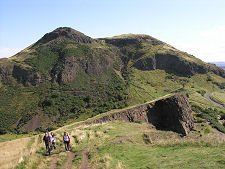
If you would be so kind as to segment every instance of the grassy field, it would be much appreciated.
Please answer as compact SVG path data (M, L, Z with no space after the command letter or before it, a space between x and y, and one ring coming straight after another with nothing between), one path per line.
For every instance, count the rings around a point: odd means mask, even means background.
M212 99L212 100L222 105L225 105L225 92L216 92L214 93L209 97Z

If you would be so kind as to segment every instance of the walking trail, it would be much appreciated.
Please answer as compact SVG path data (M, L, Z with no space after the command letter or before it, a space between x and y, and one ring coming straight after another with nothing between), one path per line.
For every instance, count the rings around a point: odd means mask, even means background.
M48 169L55 169L56 168L59 156L59 154L56 154L56 155L53 160L51 166L50 164L50 168Z
M96 145L93 145L89 147L89 148L82 152L82 162L80 168L81 169L91 169L91 165L88 161L89 158L88 157L89 150L95 146Z
M68 154L68 158L65 164L64 164L62 168L64 169L68 169L71 168L73 160L75 157L76 156L75 153L71 152L67 152L70 154Z

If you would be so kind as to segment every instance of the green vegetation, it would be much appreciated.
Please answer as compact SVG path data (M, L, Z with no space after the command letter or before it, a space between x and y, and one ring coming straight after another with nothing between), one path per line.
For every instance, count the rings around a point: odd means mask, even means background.
M1 156L0 165L15 167L18 160L17 168L49 168L55 162L56 168L64 168L71 154L77 154L71 162L71 168L79 168L82 162L84 151L92 168L223 168L225 163L224 156L225 147L224 143L225 123L225 114L224 109L218 107L207 100L204 95L213 91L224 89L225 79L221 75L220 70L192 56L178 50L154 38L144 35L124 35L105 39L93 40L78 32L64 28L59 28L52 34L48 34L37 43L29 47L10 59L0 59L0 68L5 73L0 75L0 140L1 154L6 156ZM127 123L115 121L101 124L87 125L82 121L89 118L93 120L102 117L102 113L110 114L121 110L113 110L145 103L166 95L180 93L186 95L189 99L196 121L194 130L187 136L182 137L178 134L173 132L156 130L152 125L136 121L132 123ZM42 141L43 135L31 136L41 132L55 130L57 137L57 149L52 151L51 156L46 157L46 151ZM71 153L65 152L62 137L64 131L68 131L71 139ZM166 66L169 61L178 62L186 68L178 70ZM218 102L224 101L224 93L217 93L211 97ZM192 69L200 70L189 75L189 69L188 65L192 65ZM157 58L166 56L167 60L159 64ZM18 72L14 72L13 64L21 68ZM197 74L210 69L211 72L204 74ZM158 69L157 64L163 68ZM29 131L31 128L36 131ZM28 136L33 137L22 138Z
M59 168L64 166L68 159L68 153L64 153L64 146L61 141L62 135L64 130L68 131L71 137L71 145L72 147L71 152L76 154L75 158L72 161L71 168L79 168L83 159L83 152L87 150L87 154L89 165L93 168L168 168L221 168L225 165L224 156L225 147L224 142L220 142L218 138L209 125L205 124L196 125L195 130L190 133L190 135L182 138L177 133L166 131L160 131L153 128L151 124L128 123L115 121L107 123L87 126L83 125L76 126L76 122L73 126L66 126L56 132L58 140L57 147L58 145L58 150L53 150L51 157L46 157L44 148L42 147L35 153L24 163L24 167L29 168L35 163L37 168L49 168L53 162L57 161L56 167ZM147 135L150 141L146 143L143 138L143 134ZM207 132L202 132L207 129ZM35 160L32 162L33 157Z
M86 119L110 110L123 108L132 105L140 104L172 93L181 93L187 95L191 103L203 108L215 108L215 106L204 98L204 94L224 88L225 81L223 77L217 75L212 72L218 72L216 67L207 64L192 56L178 50L167 44L147 35L134 35L132 34L97 40L92 39L80 33L69 28L59 28L43 37L40 41L22 51L10 59L0 59L0 68L10 73L6 76L0 76L0 78L4 77L0 84L0 134L12 133L21 134L25 134L30 133L29 129L34 130L31 124L37 125L36 130L38 132L55 129L65 124ZM213 71L206 74L198 74L197 72L193 75L180 74L180 70L175 71L170 67L155 69L157 64L162 66L166 63L158 63L157 58L159 55L168 58L168 61L173 61L178 62L185 67L184 62L196 66L200 65L199 69L204 67ZM17 72L13 72L13 64L22 69ZM41 118L41 126L37 121ZM37 123L32 123L36 120Z
M204 98L204 93L209 93L216 90L220 90L220 84L225 83L225 79L212 73L204 74L197 74L193 76L189 77L181 77L171 74L167 73L163 70L143 71L135 69L132 69L130 84L130 95L129 104L143 103L150 100L163 96L170 93L179 93L188 94L191 101L198 102L210 106L215 107L211 103ZM212 81L207 81L208 76L212 77ZM205 100L202 103L201 100ZM201 95L199 97L198 93Z
M68 41L64 41L64 42L58 44L52 47L48 47L40 46L37 48L36 47L36 51L32 53L31 57L24 60L24 63L29 65L36 70L46 75L50 75L52 69L59 68L59 66L62 66L63 62L65 59L65 58L73 56L78 57L83 57L87 56L90 52L90 50L88 46L84 45L80 45L80 44ZM69 47L72 45L74 47Z
M225 133L225 128L218 120L219 111L216 109L213 110L212 108L204 108L194 105L193 104L192 109L195 113L197 113L196 117L200 117L204 119L210 123L212 127L213 127L222 132ZM225 114L224 112L220 112L223 114Z
M210 99L211 99L216 102L222 105L225 105L225 92L217 92L213 93L210 97Z
M12 133L8 133L6 134L0 135L0 142L4 142L13 140L26 137L33 135L31 133L29 134L18 134ZM7 131L5 128L6 132L7 132Z
M24 169L27 163L27 158L24 160L16 166L16 169Z
M90 161L94 168L115 168L119 167L124 168L167 168L165 167L174 168L179 168L183 167L192 168L212 168L222 166L224 163L223 157L224 145L216 144L210 141L206 142L200 139L192 140L187 138L181 139L175 135L171 132L158 131L146 129L150 126L146 124L125 123L117 122L113 122L104 125L96 126L91 126L85 129L87 133L96 130L100 133L105 131L105 138L100 142L93 140L89 140L89 142L93 142L98 145L91 149L90 157ZM143 133L148 134L152 142L153 143L147 144L145 143L142 138ZM165 140L170 137L169 141ZM196 134L193 132L192 135Z
M82 86L82 90L78 91L80 88L77 89L77 92L83 92L83 95L75 95L71 92L80 84L75 84L73 83L61 86L55 84L49 83L44 83L37 87L24 87L20 85L14 84L10 86L5 86L0 87L0 131L3 135L7 132L20 133L19 129L30 120L37 114L45 114L41 117L44 119L49 119L45 122L49 127L49 128L63 125L65 121L70 122L77 119L84 117L83 121L84 120L95 115L114 109L122 108L127 106L126 100L127 93L125 85L117 74L113 71L106 75L108 79L106 83L101 82L102 78L100 78L97 82L95 78L84 79L84 81L79 81L79 83L83 83L87 86ZM17 121L17 128L12 127ZM44 130L38 127L37 131L42 131ZM80 115L85 114L85 117ZM54 123L51 123L51 118Z
M97 76L91 76L84 74L78 75L76 81L60 86L56 84L48 83L44 83L37 87L24 87L15 83L8 86L4 85L0 87L1 92L0 95L0 117L1 115L0 132L3 134L7 132L22 133L19 129L37 114L44 114L43 119L51 119L55 123L49 123L49 120L43 121L48 126L49 130L64 125L65 120L68 123L74 121L84 120L88 118L113 109L117 109L155 99L170 93L174 93L179 92L188 95L191 102L201 107L206 108L211 107L215 108L215 106L204 98L199 91L204 91L208 93L215 90L219 90L219 86L215 85L215 83L220 84L224 82L220 77L213 74L203 75L199 75L197 74L189 78L181 77L169 74L163 70L145 71L135 69L131 69L127 77L129 77L128 83L125 84L121 78L113 71ZM212 76L212 81L207 81L207 76ZM18 128L10 127L17 122ZM37 131L43 131L43 128L37 128ZM218 110L222 110L219 107Z

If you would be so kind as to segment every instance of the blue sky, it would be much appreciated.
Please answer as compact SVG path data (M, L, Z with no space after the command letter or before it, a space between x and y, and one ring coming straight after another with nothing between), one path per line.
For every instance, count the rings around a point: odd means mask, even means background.
M8 57L23 49L36 41L46 33L52 31L58 27L65 26L71 27L86 34L94 38L112 36L127 33L137 33L150 35L191 54L205 61L225 61L225 0L133 0L45 0L0 0L0 57Z

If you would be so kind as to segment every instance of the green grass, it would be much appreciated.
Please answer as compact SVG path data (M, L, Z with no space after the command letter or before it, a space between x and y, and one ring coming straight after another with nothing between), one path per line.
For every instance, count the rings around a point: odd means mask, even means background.
M191 100L196 101L203 100L203 102L200 101L201 104L207 104L213 107L213 105L203 97L205 93L209 93L216 90L221 90L219 85L225 82L225 79L212 73L204 74L197 74L193 76L189 77L181 77L167 73L163 70L143 71L135 69L132 69L132 73L130 82L129 93L129 101L128 101L130 105L139 103L143 103L152 99L154 99L170 93L178 93L189 94ZM210 76L212 80L210 81L207 80ZM199 93L203 96L199 98L198 93Z
M16 166L16 169L24 169L27 163L28 159L29 158L25 158L23 161Z
M209 97L212 99L212 100L222 105L225 105L225 92L216 92L214 93Z
M30 136L30 134L17 134L7 133L9 134L0 135L0 142L4 142L13 140L26 137Z
M94 130L97 128L97 130L106 130L106 135L109 135L110 137L99 144L99 146L97 142L97 151L94 149L91 150L91 161L93 166L97 168L117 168L119 165L123 168L190 168L221 168L225 163L223 150L225 150L225 146L211 143L204 143L204 141L196 140L195 141L186 139L175 144L172 143L176 136L172 133L156 131L147 129L148 126L145 124L123 123L119 122L113 122L100 127L90 127L90 129ZM153 141L153 145L145 144L142 138L142 133L148 133ZM129 138L134 142L125 141L121 143L115 144L111 144L122 137L120 136ZM166 141L167 137L171 140Z
M76 155L71 168L80 166L82 159L82 152L89 148L89 161L93 169L94 168L222 168L225 162L224 157L225 146L223 141L221 143L209 125L205 123L199 123L195 125L195 130L190 133L189 136L181 137L176 133L169 131L162 131L154 129L151 124L141 123L131 123L114 121L106 123L91 125L88 126L77 123L71 126L66 126L56 131L55 131L57 138L57 145L60 149L59 151L54 150L50 157L45 156L46 152L44 148L42 147L34 154L28 157L29 162L26 160L17 166L21 168L30 167L36 164L36 168L48 168L55 159L56 154L58 154L57 167L58 168L62 167L67 160L68 157L64 150L64 146L62 142L62 134L65 130L70 133L72 150ZM148 135L151 140L151 143L146 143L143 138L143 134ZM202 137L198 137L201 133ZM36 158L33 161L32 158Z
M216 148L207 147L201 148L203 147L194 147L190 146L182 147L178 146L170 147L148 147L144 145L137 145L135 146L131 144L124 144L120 145L109 145L103 146L99 148L99 152L102 156L109 153L112 159L110 163L110 168L116 168L120 162L124 168L183 168L222 168L225 163L223 152L225 148L216 147Z

